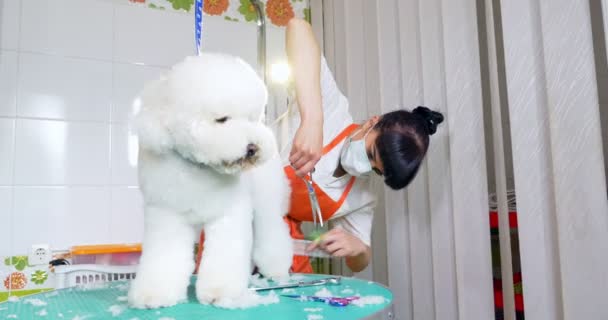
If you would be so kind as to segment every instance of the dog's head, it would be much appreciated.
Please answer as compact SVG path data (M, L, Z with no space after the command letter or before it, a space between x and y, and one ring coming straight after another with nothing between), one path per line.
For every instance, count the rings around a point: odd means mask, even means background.
M206 53L200 56L189 57L176 65L163 77L147 86L141 96L142 105L137 119L140 147L159 152L175 151L181 156L192 162L209 166L221 173L236 173L262 162L276 152L276 142L272 133L262 122L264 107L267 101L267 91L263 82L253 69L238 57L220 54Z

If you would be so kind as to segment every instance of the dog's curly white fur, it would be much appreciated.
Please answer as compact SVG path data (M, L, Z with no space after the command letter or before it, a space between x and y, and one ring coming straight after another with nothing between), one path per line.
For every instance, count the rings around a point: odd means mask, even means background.
M204 251L196 284L197 297L201 303L238 306L238 298L247 294L252 261L266 277L288 277L293 250L288 228L282 218L288 208L289 187L278 156L275 138L272 133L262 122L263 110L267 100L266 86L252 68L240 59L229 55L207 53L197 57L189 57L172 68L166 75L146 86L141 95L141 107L135 119L139 142L139 185L144 198L145 216L143 251L136 279L132 282L128 298L131 306L137 308L153 308L170 306L187 299L187 289L194 266L193 246L202 227L205 232Z

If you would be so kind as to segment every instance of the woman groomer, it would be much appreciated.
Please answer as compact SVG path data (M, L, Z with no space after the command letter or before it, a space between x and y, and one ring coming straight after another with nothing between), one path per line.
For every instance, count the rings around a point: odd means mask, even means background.
M383 177L385 183L393 189L402 189L412 181L428 149L429 137L435 132L437 125L443 121L443 116L422 106L411 111L399 110L372 117L363 124L354 124L346 97L341 93L321 53L310 26L306 21L292 18L286 29L286 49L296 91L297 111L289 114L290 144L282 155L285 165L285 171L292 188L290 209L285 219L290 228L291 236L296 239L304 239L300 226L301 222L313 220L310 202L306 185L301 177L305 177L312 171L314 186L324 221L332 220L334 228L322 236L317 246L336 257L344 257L349 268L356 273L362 270L369 264L371 255L370 240L375 199L369 184L371 171ZM298 273L313 273L308 257L294 256L292 271Z

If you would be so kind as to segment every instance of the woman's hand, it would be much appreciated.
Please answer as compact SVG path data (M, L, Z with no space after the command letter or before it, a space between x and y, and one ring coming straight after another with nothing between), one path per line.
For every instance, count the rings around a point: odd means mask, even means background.
M367 252L368 246L357 237L346 231L341 228L335 228L321 236L320 241L316 241L307 248L308 252L318 248L323 249L334 257L354 257L359 256Z
M323 141L323 134L322 127L323 125L322 120L310 121L302 121L300 126L296 132L290 154L289 160L297 175L301 177L312 171L322 155Z

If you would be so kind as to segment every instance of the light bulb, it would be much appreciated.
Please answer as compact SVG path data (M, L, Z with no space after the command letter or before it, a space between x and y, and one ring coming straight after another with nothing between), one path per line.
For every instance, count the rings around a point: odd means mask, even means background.
M289 80L290 76L290 70L289 65L285 62L279 62L275 63L271 66L270 75L273 82L280 84L284 84Z

